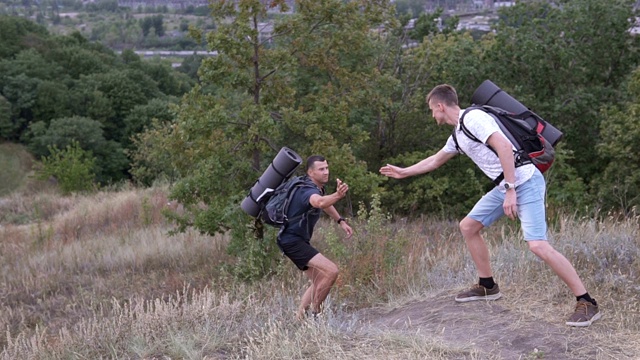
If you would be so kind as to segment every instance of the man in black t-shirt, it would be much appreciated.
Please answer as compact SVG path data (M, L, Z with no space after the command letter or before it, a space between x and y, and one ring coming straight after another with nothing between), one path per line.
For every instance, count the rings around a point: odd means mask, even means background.
M278 245L284 254L292 260L296 266L306 274L312 283L302 296L297 315L298 319L304 319L308 310L315 316L322 311L322 304L328 295L338 276L338 269L335 263L325 257L309 244L313 230L323 211L338 223L349 238L353 231L344 218L341 217L333 205L345 196L348 191L348 185L337 178L337 186L335 194L324 195L324 186L329 180L329 168L325 158L316 154L308 158L306 164L306 178L312 186L301 186L294 195L286 216L291 219L295 218L300 220L287 223L278 236Z

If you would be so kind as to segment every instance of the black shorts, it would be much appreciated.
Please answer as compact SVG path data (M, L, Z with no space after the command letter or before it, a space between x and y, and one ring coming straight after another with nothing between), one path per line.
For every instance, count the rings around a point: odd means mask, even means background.
M310 245L310 241L303 240L288 241L282 244L279 239L277 243L282 253L286 256L293 261L293 262L300 270L304 271L308 269L307 265L312 258L320 252L314 248Z

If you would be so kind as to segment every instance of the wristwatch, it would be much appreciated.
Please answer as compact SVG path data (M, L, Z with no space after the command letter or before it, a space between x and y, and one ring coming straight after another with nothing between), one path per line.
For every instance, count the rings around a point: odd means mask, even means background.
M504 187L505 191L508 191L510 189L514 189L515 191L515 184L507 182L504 182Z
M342 217L341 217L337 220L336 221L339 225L342 221L346 221L346 219Z

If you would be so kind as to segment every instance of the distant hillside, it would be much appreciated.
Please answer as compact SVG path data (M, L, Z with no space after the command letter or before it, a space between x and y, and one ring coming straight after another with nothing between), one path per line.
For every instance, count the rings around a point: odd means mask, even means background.
M26 149L23 145L10 143L0 143L0 196L4 196L18 189L26 184L28 175L32 169L34 161L33 157Z

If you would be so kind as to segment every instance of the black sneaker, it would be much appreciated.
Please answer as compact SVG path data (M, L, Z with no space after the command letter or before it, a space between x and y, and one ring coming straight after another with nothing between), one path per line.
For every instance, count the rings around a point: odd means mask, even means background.
M480 300L497 300L502 296L499 289L498 284L494 284L494 286L490 289L484 287L476 283L472 288L457 295L455 299L456 302L466 302Z
M577 303L574 312L566 323L566 325L580 327L586 327L590 325L601 317L598 306L593 304L585 299L580 299Z

